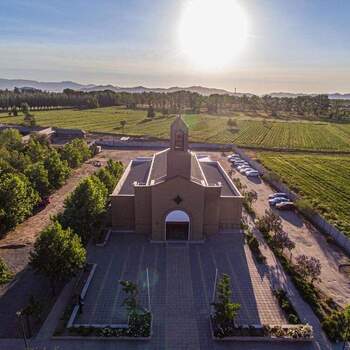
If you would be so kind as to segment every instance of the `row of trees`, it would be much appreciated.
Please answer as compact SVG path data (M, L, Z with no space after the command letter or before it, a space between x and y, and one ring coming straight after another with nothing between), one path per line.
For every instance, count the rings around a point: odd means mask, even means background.
M113 189L121 176L123 170L123 166L120 162L116 162L109 160L106 167L101 169L94 175L90 176L83 180L65 201L65 207L63 213L54 218L52 224L41 233L34 246L34 249L30 256L30 264L34 269L48 278L51 284L54 294L57 282L63 282L69 280L80 269L84 266L86 259L86 252L85 247L91 237L99 228L105 217L108 200L108 195Z
M0 235L5 233L30 216L37 207L41 204L43 205L46 198L55 190L59 188L63 185L70 174L71 168L75 168L79 166L86 160L91 157L91 153L85 141L76 139L66 145L60 150L53 148L45 138L41 137L32 136L26 145L21 142L22 138L19 132L13 129L8 129L0 133Z
M208 96L204 96L188 91L179 91L168 93L149 92L145 93L127 93L123 92L117 93L110 90L90 92L83 92L66 89L61 93L44 92L39 90L24 90L16 89L12 91L0 91L0 108L14 115L21 109L24 103L28 104L32 110L53 107L92 108L125 105L129 108L151 108L164 114L187 112L198 113L203 110L213 114L227 113L236 111L251 112L264 112L273 117L278 117L280 113L290 113L301 118L322 118L334 120L344 120L350 118L350 113L347 104L343 102L329 100L327 95L289 97L274 97L267 95L261 97L254 95L223 95L215 94Z

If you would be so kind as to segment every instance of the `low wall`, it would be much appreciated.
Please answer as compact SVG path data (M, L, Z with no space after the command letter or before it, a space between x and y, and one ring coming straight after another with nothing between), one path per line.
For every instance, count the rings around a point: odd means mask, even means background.
M350 239L335 227L324 219L323 217L316 213L312 215L307 217L310 222L321 231L329 235L336 241L339 246L343 248L346 253L350 255ZM254 168L259 171L260 175L268 173L264 166L258 162L253 160L248 156L246 155L244 151L234 146L234 151L241 156L241 158L245 160ZM278 181L272 180L268 180L269 184L279 192L283 192L288 194L292 200L296 200L300 198L297 194L293 192L284 184Z
M119 139L114 139L110 140L97 140L96 144L104 147L119 148L126 148L159 149L164 149L169 147L169 141L164 141L158 140L160 141L145 140L139 141L136 139L131 139L127 141L123 141ZM190 143L189 146L191 149L202 150L206 150L210 151L211 150L215 151L216 150L223 151L232 150L232 144L219 144L197 143Z

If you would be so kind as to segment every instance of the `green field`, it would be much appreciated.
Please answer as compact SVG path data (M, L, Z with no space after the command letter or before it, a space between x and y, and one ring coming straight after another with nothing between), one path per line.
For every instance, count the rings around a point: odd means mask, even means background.
M287 185L293 190L297 192L310 201L317 210L327 219L350 237L350 156L341 156L294 154L263 152L257 155L258 159L264 164L264 166L280 176Z
M234 116L237 122L238 129L230 130L227 125L228 116L214 116L206 114L194 115L185 115L184 119L189 126L191 140L215 143L235 143L241 146L263 147L270 148L334 151L350 151L350 124L332 124L319 122L281 121L268 120L264 121L260 118L253 118L240 113ZM138 136L144 135L162 138L169 138L169 126L174 117L163 117L159 116L153 120L146 119L146 111L138 110L129 110L119 107L109 107L87 110L63 110L34 112L38 124L44 126L53 126L71 128L81 128L87 131L95 131ZM11 117L3 114L0 118L0 123L23 123L23 116ZM120 120L127 120L124 131L120 125Z

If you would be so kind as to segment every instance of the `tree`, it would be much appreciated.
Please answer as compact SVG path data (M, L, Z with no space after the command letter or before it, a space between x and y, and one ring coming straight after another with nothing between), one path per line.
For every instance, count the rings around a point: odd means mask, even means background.
M232 129L237 127L237 123L236 120L235 120L231 118L229 118L227 122L228 127L231 129Z
M342 310L334 310L330 315L326 316L322 323L322 327L325 331L328 337L334 342L343 341L345 342L350 340L350 304ZM345 346L342 348L345 349Z
M291 252L291 250L295 248L295 243L291 240L286 232L282 231L277 231L273 236L272 235L271 242L276 249L281 253L283 253L284 249L288 249L289 252Z
M28 178L35 189L40 195L41 199L47 196L50 192L50 185L48 173L47 169L45 167L43 162L39 162L32 164L25 170L25 174Z
M275 233L283 231L281 218L271 210L269 209L270 210L265 210L265 215L262 217L258 219L257 226L260 231L265 234Z
M12 273L11 272L5 263L0 256L0 285L4 284L10 281L12 277Z
M73 192L65 201L65 210L61 219L64 227L71 227L82 239L85 244L90 237L94 228L99 222L105 212L105 208L107 199L108 191L104 184L95 176L90 176L82 181Z
M57 151L55 150L51 150L44 161L44 165L48 172L48 176L51 188L56 189L60 188L64 184L70 173L70 169L69 169L67 161L64 160L62 161Z
M33 208L40 200L39 194L32 187L27 177L22 174L9 173L4 175L0 179L0 208L3 208L0 212L0 234L7 232L10 229L14 227L21 222L32 213Z
M46 276L50 282L53 294L55 293L56 282L63 282L68 280L74 276L84 265L86 260L86 252L78 235L77 235L69 228L64 230L60 224L56 221L42 232L34 245L34 249L30 254L30 265L38 272Z
M296 264L297 262L296 268L297 272L303 277L309 279L312 284L315 280L319 279L319 277L321 273L321 265L320 260L314 257L308 257L305 255L299 255L296 259Z
M11 151L14 150L21 150L22 148L22 137L18 130L10 128L3 130L0 134L0 146L2 146L6 148Z
M156 115L154 109L153 105L149 105L149 107L147 113L147 118L154 119Z
M125 125L126 127L127 121L125 120L121 120L120 123L123 133L124 133Z
M108 193L110 193L114 190L116 183L116 179L107 168L102 168L95 174L99 179L106 187L108 191Z
M84 140L77 138L75 139L74 139L63 147L61 155L62 159L67 161L68 165L72 168L76 168L78 167L85 161L91 157L91 152L87 144Z
M217 286L217 289L216 293L217 297L217 302L211 303L214 307L215 311L214 317L216 322L221 325L224 325L233 322L240 308L240 304L232 303L231 297L232 293L230 285L230 277L226 274L222 274Z
M49 151L47 146L39 141L38 139L31 137L29 141L25 147L25 151L26 155L28 155L32 161L32 162L36 162L43 161L47 155Z
M25 117L29 115L30 115L30 108L28 103L24 102L22 103L21 104L21 110Z

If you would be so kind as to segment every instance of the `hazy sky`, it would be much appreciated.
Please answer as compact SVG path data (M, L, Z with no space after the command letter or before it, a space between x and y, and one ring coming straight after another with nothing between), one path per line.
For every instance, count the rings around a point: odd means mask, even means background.
M246 92L263 93L275 91L308 92L350 92L350 0L236 0L244 11L248 20L248 36L244 47L227 68L207 71L200 70L183 56L178 44L178 27L183 8L189 0L0 0L0 78L19 78L52 81L71 80L83 83L111 84L123 86L143 85L153 87L202 85ZM208 51L211 45L208 41Z

